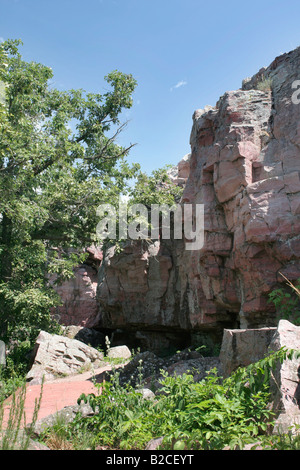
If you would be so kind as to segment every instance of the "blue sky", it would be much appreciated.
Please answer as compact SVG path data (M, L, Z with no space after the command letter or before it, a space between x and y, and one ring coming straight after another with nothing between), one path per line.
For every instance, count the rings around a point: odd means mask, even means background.
M0 0L0 39L21 38L24 43L22 53L25 60L35 60L51 67L54 72L54 85L61 89L80 88L92 92L103 92L105 85L103 78L106 74L115 69L132 74L138 83L134 98L134 107L123 116L130 121L118 142L122 145L137 143L127 160L140 163L142 169L148 173L167 164L175 164L190 150L189 141L193 111L208 104L214 105L224 92L240 88L243 78L254 75L262 66L267 66L275 57L300 46L300 0L278 1L244 1L155 0Z

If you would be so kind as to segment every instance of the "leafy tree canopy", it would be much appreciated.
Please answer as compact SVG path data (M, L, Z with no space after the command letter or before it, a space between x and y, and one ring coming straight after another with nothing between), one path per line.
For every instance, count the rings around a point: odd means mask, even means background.
M135 185L131 191L131 203L138 203L143 204L150 209L152 204L159 204L157 205L165 204L171 207L180 201L183 192L183 188L175 184L172 180L169 173L172 168L171 164L160 169L154 170L150 176L142 172L137 175Z
M132 95L137 84L132 76L115 70L104 77L110 88L105 94L91 93L80 90L59 91L51 86L52 69L39 63L24 61L19 51L21 40L9 40L0 44L0 300L0 338L15 337L22 339L33 336L38 330L52 323L48 309L58 301L48 285L49 276L55 273L59 279L71 276L73 268L79 260L74 251L93 243L97 221L96 210L99 204L107 202L117 205L120 193L126 194L129 180L138 172L140 166L127 164L126 158L132 146L122 147L115 141L126 124L120 122L121 112L132 107Z

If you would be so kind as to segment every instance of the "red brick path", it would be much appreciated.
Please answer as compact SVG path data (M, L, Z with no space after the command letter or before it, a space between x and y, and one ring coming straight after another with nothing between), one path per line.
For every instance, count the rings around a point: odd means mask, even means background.
M81 374L74 376L56 380L52 382L44 383L40 409L38 415L38 420L43 418L60 410L66 406L77 404L77 400L82 393L88 394L89 393L99 393L99 388L94 385L94 380L98 383L102 382L103 378L103 372L112 368L108 365L94 371L94 374L90 373ZM24 409L26 416L26 424L31 423L35 405L35 400L39 400L41 389L41 385L32 385L28 384L26 388L26 395ZM10 405L12 401L11 396L4 402L4 423L7 422Z

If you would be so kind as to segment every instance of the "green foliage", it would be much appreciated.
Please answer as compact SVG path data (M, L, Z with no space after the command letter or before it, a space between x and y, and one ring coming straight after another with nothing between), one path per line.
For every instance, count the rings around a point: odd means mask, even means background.
M14 393L18 388L23 386L25 382L23 370L19 371L19 367L15 367L13 363L11 363L10 366L5 368L3 367L0 368L0 406L3 401ZM12 376L10 373L12 370ZM24 365L22 368L23 369Z
M0 44L0 283L0 337L5 341L32 341L41 328L53 332L57 328L49 312L51 308L59 304L59 299L55 294L49 280L59 282L73 275L73 268L84 259L75 253L82 253L82 249L96 241L97 207L106 201L117 206L120 194L128 192L128 182L139 169L138 165L129 165L125 160L133 144L123 148L117 142L117 137L124 127L119 118L123 110L131 107L136 82L132 76L115 70L104 77L109 88L104 94L88 93L83 90L59 91L51 85L52 69L39 63L24 61L19 51L22 41L8 40Z
M269 406L270 396L269 385L271 372L278 362L292 357L293 352L282 349L262 360L245 368L240 368L227 379L218 378L216 370L212 370L200 383L194 383L192 375L170 376L162 371L161 389L154 400L147 400L136 390L129 386L121 387L119 383L118 371L114 374L110 383L105 383L101 394L81 395L78 402L89 403L96 413L93 417L82 418L79 414L70 427L70 436L80 432L88 432L94 436L92 447L103 446L109 448L142 449L151 438L164 437L162 449L197 449L218 450L228 446L233 449L242 448L245 444L256 442L265 436L272 424L274 416Z
M179 201L182 195L183 189L173 183L168 174L168 170L171 168L168 164L166 167L153 171L150 176L142 172L138 174L136 183L131 192L130 197L131 195L130 203L135 204L143 204L150 208L152 204L165 204L170 206Z
M261 91L267 92L272 90L272 79L269 77L262 77L262 78L258 83L256 88Z
M142 227L145 228L149 238L144 239L147 243L151 243L151 236L152 222L150 210L152 204L160 205L160 214L164 214L169 218L169 208L174 208L180 200L184 189L176 185L171 179L168 173L171 166L167 165L166 167L153 171L150 176L142 172L137 172L135 176L135 183L128 191L128 198L127 205L129 210L131 206L140 204L144 206L146 214L136 214L133 216L125 214L126 220L123 221L126 225L132 222L142 231ZM116 230L117 240L106 238L103 242L103 248L106 249L114 245L114 253L117 254L121 252L126 244L127 239L120 239L119 234L120 215L116 213Z
M93 441L91 444L94 448L98 445L113 447L117 446L123 449L133 448L138 449L142 448L145 443L151 439L151 430L145 427L145 420L149 420L150 412L153 403L143 398L141 393L129 386L125 387L121 387L119 383L119 374L116 370L114 374L111 378L111 382L105 382L100 395L91 394L87 396L83 394L78 398L78 404L82 401L89 404L98 413L91 417L83 421L79 415L71 425L72 433L81 432L89 433L93 434Z
M296 424L296 425L290 427L287 433L280 433L275 435L269 436L263 439L263 446L264 450L300 450L300 426Z
M288 288L281 288L273 290L269 295L269 302L274 304L279 317L290 321L296 325L300 325L300 279L298 279L296 285L294 285L289 281L287 282Z

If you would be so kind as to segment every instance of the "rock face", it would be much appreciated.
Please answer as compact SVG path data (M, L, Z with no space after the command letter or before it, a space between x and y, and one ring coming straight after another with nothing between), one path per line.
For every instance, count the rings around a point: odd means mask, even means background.
M97 368L103 359L103 354L99 352L95 349L77 340L58 335L54 335L41 331L36 341L33 353L33 364L25 379L33 384L41 383L43 378L47 381L77 373L85 368L87 369L92 366Z
M299 78L300 62L300 48L276 58L271 65L243 83L242 89L225 93L214 107L209 106L194 113L190 142L191 154L185 163L185 187L181 203L204 204L205 242L201 250L187 251L182 240L161 240L150 242L128 242L123 253L115 254L113 249L107 252L100 270L97 296L100 307L99 325L105 328L133 330L137 336L147 338L152 345L163 340L170 345L181 340L188 343L187 335L202 333L221 339L224 328L250 328L273 327L277 323L274 306L268 303L268 294L283 282L280 272L293 281L300 276L300 106L293 103L293 82ZM266 86L271 82L271 90Z
M61 325L69 325L91 328L98 322L98 313L99 307L96 300L97 282L97 276L98 270L103 258L103 254L100 247L92 246L85 249L87 256L85 263L74 269L74 277L66 281L59 285L55 284L55 275L49 280L62 300L62 305L52 311L53 316L58 320Z
M267 303L267 295L280 280L279 270L292 280L300 276L299 252L300 214L300 181L299 177L300 163L300 129L299 124L300 106L292 103L292 83L297 79L300 62L300 48L275 60L271 65L245 84L243 89L226 93L213 108L195 111L193 118L194 122L191 137L192 154L190 163L191 171L183 198L184 202L195 202L205 204L205 245L200 252L186 252L184 265L189 268L186 274L193 310L194 325L222 322L228 314L236 319L238 326L243 328L267 326L274 324L272 309ZM272 90L263 91L256 89L264 76L272 80Z
M189 176L190 170L190 160L191 154L186 154L175 167L168 171L168 174L173 183L179 186L184 187L186 183Z
M167 243L163 244L159 241L154 241L150 243L146 241L133 241L129 240L121 253L116 256L114 246L108 250L99 271L98 298L101 315L98 327L124 330L127 337L126 344L131 347L138 345L145 349L149 349L156 353L161 354L175 344L181 349L189 344L185 332L188 328L188 319L178 307L179 303L176 293L176 284L177 280L174 268L174 262L176 258L173 243ZM128 343L131 337L132 344Z
M97 324L98 310L98 306L96 301L97 281L97 273L95 268L85 265L76 268L74 272L74 277L55 287L55 289L59 295L62 301L62 305L56 308L53 313L58 320L63 325L78 325L88 327L93 327L96 322Z
M291 360L285 360L281 366L278 365L276 372L275 370L272 386L274 399L274 409L281 411L277 419L276 426L279 432L288 432L288 427L294 424L300 425L300 357L295 357ZM300 326L296 326L285 320L281 320L271 342L270 347L270 351L276 351L283 347L300 352Z

